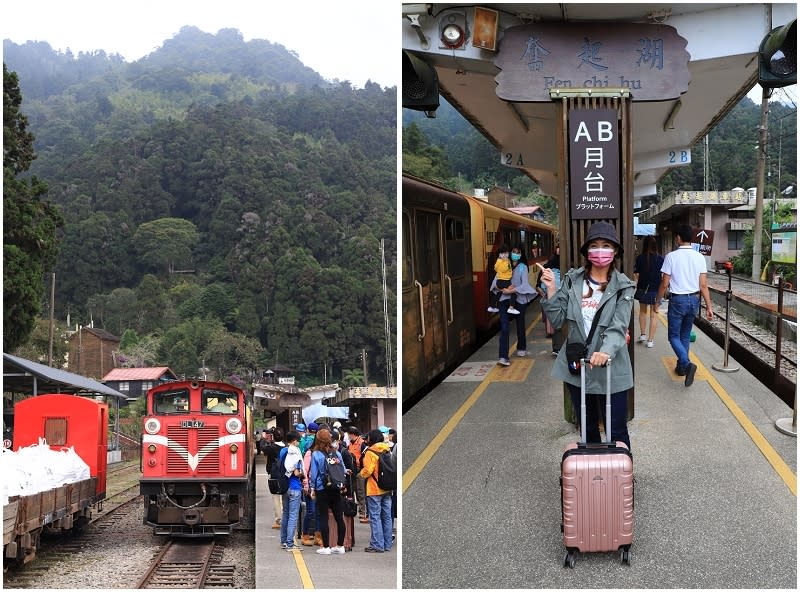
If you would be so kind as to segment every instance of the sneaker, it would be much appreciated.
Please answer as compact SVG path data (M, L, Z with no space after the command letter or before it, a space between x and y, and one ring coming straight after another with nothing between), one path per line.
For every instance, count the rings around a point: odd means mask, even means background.
M557 357L559 352L557 351L552 351L551 354L552 357Z
M514 315L520 314L520 310L519 312L516 308L510 307L508 309L508 313L511 314L516 314Z
M331 553L334 554L343 554L346 552L344 546L336 546L331 548Z
M676 365L675 370L674 370L676 375L681 376L686 376L688 366L685 368L681 368Z
M685 382L685 386L688 387L692 385L694 380L695 373L698 367L693 363L689 363L686 373Z
M646 347L649 348L653 348L654 346L654 341L650 340L646 342L648 343L647 344Z
M298 552L302 551L302 547L295 545L286 545L288 546L284 549L288 552L294 551L298 551Z
M642 343L648 342L646 334L641 334L639 338L639 342Z
M281 526L280 522L274 522L271 528L274 529L278 529L278 531L281 527Z
M288 543L281 543L281 548L285 550L288 548Z
M495 313L499 312L499 309L491 306L487 308L487 311L491 313Z
M525 350L517 350L516 355L519 357L524 357L527 355L527 351Z
M318 554L325 555L330 555L332 552L330 547L322 547L316 551Z
M377 549L374 548L370 546L371 547L366 547L364 550L369 553L383 553L383 550Z
M508 359L504 358L500 358L497 363L500 365L505 366L510 366L510 362Z

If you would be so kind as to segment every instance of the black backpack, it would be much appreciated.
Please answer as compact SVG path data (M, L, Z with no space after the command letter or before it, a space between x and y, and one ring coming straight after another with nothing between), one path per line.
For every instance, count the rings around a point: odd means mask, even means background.
M347 481L345 466L338 458L335 451L330 451L326 456L325 461L326 465L325 488L330 489L338 490L340 491L346 487Z
M395 490L397 484L396 457L392 451L387 451L378 455L379 464L378 465L378 473L377 484L380 489L385 490Z
M288 447L284 447L280 451L277 458L273 461L270 474L268 481L268 485L269 491L273 494L285 494L289 488L289 478L286 474L284 464L288 451Z

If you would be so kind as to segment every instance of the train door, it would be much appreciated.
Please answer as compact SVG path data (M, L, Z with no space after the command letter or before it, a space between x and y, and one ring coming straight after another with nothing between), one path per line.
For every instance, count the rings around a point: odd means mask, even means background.
M413 327L407 326L404 321L404 331L410 331L409 339L418 341L416 360L403 360L414 364L416 368L403 368L424 384L444 369L447 336L446 331L445 290L442 271L442 227L441 216L437 213L421 210L413 210L412 233L416 241L412 246L412 269L413 293L412 298L417 297L412 306L418 313L406 318L414 323Z

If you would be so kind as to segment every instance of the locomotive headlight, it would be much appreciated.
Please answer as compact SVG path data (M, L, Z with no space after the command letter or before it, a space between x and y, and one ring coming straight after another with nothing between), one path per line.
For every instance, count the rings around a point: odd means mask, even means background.
M152 454L156 452L156 447L154 444L150 444L148 447L148 451Z
M242 427L242 421L238 418L234 417L227 420L226 424L226 428L229 433L232 434L238 433Z
M230 449L231 453L235 455L238 450L238 445L236 444L231 444Z
M145 431L150 434L157 434L160 430L160 420L153 418L149 418L145 423Z

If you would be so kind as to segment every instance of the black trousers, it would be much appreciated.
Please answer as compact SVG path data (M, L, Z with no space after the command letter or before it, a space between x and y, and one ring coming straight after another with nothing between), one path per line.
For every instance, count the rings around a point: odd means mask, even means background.
M340 547L344 545L345 533L346 526L344 521L343 512L343 500L339 491L327 489L316 490L316 509L323 543L323 547L329 547L328 509L330 508L333 514L337 527L337 542L336 546Z

